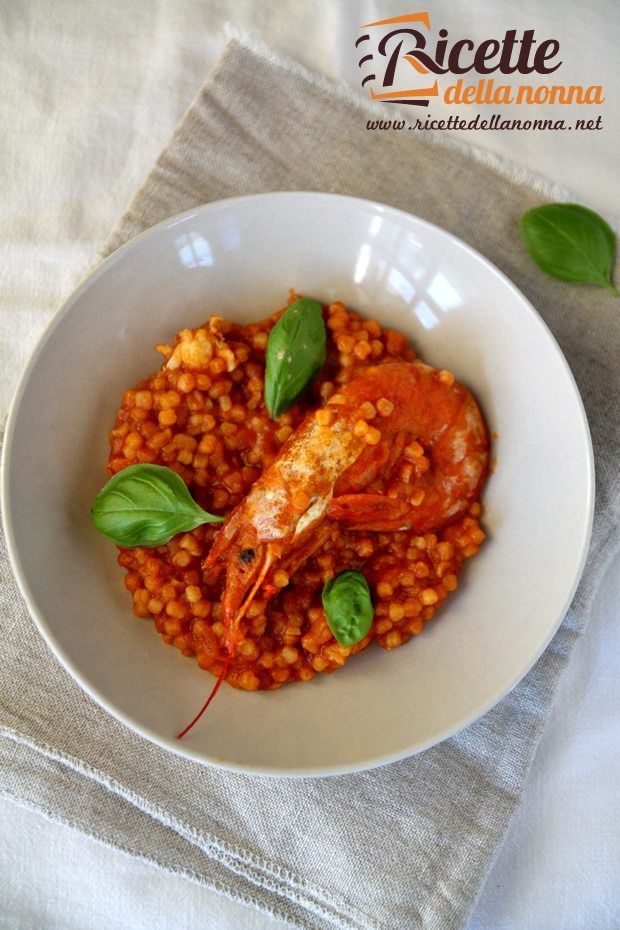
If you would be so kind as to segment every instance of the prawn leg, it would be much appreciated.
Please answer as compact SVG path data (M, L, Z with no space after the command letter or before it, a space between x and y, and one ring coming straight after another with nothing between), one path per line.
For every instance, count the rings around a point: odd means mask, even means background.
M411 507L406 501L399 501L380 494L359 493L357 494L344 494L331 500L328 507L327 516L333 520L346 522L352 524L352 529L360 529L380 531L398 530L410 515Z

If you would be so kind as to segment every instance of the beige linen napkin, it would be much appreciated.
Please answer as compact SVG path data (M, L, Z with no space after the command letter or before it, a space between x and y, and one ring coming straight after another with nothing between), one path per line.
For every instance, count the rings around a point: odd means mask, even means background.
M577 637L583 631L596 585L608 561L619 522L618 433L614 419L620 327L619 307L605 292L555 282L538 271L525 254L518 235L519 215L541 200L540 193L456 148L434 145L413 133L374 133L366 131L367 112L346 93L238 40L230 42L217 66L106 245L106 254L151 224L200 203L239 194L280 189L316 189L356 195L393 204L432 221L466 240L497 264L533 302L552 329L569 360L588 410L597 459L598 497L594 534L585 574L568 615L548 650L516 689L483 718L452 739L416 757L373 771L330 779L274 780L219 772L176 757L134 734L92 702L50 654L28 615L11 576L4 547L0 553L2 632L0 714L0 792L107 843L305 928L360 928L378 930L463 928L518 801L560 675Z

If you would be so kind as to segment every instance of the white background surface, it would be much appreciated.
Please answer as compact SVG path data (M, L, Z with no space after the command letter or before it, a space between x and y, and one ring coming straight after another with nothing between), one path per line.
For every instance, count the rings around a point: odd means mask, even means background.
M98 248L204 79L224 40L221 26L228 19L323 73L357 86L358 76L351 48L360 24L407 11L397 0L352 3L243 2L94 2L0 2L1 43L0 64L2 123L0 226L3 284L0 300L0 410L4 411L20 372L46 321L93 261ZM617 791L620 738L618 685L620 557L603 580L587 633L577 646L540 747L522 803L476 909L470 930L611 930L620 926L620 818ZM122 928L158 930L198 926L223 930L274 930L281 925L181 879L157 871L4 801L0 805L0 928ZM605 84L604 129L597 133L476 133L467 137L572 190L577 200L618 215L617 157L620 80L616 49L620 11L614 0L598 0L585 8L575 0L513 3L479 0L476 5L435 0L427 5L433 25L477 40L502 35L507 28L535 28L539 37L558 37L563 51L562 82Z

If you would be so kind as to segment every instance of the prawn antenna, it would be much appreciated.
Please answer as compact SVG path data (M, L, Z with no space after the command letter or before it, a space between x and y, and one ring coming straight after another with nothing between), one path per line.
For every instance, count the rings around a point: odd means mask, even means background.
M235 630L252 602L277 556L273 547L268 545L265 558L257 579L248 595L236 613L231 624L231 629ZM231 662L236 652L235 644L229 641L229 651L217 680L208 697L199 711L193 719L175 738L181 740L199 720L207 709L219 690L229 670Z
M207 699L199 711L189 724L175 737L179 740L182 739L199 720L207 709L217 693L228 672L233 655L231 650L225 660L218 678Z

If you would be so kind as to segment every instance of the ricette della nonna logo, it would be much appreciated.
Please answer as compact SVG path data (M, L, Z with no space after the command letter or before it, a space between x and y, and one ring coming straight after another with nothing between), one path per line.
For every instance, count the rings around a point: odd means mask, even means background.
M451 35L446 27L433 30L429 11L420 11L364 24L355 42L362 87L366 89L372 102L379 102L396 107L419 108L425 112L435 100L449 106L486 105L554 106L571 105L600 106L605 100L603 85L564 84L558 74L562 66L560 42L557 38L539 37L534 29L507 29L503 35L476 42L469 38ZM589 129L602 127L584 122L574 128ZM573 128L567 125L553 128ZM510 82L504 80L510 74Z

